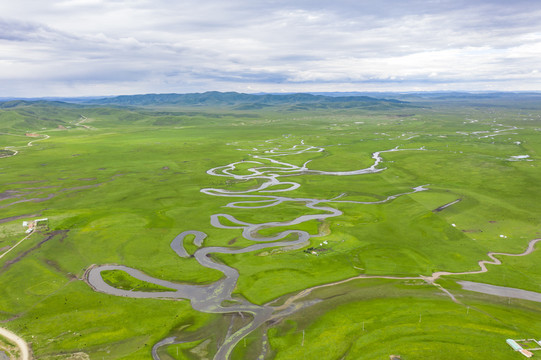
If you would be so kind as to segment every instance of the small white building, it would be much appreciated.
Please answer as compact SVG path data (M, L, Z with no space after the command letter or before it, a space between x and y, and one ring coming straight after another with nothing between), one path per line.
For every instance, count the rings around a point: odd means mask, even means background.
M23 221L23 227L27 227L26 234L31 233L35 229L39 227L43 228L47 228L48 226L48 218L41 218L43 219L38 219L30 221Z

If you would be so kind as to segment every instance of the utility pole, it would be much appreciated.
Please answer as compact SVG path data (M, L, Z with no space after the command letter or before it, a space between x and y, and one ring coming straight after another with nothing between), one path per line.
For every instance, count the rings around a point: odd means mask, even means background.
M305 334L305 330L303 330L302 345L301 343L302 348L304 346Z
M420 314L419 321L420 324L422 320L422 314Z

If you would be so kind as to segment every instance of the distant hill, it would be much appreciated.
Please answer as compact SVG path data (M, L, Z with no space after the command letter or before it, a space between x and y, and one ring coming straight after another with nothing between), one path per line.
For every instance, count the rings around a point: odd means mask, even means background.
M377 98L394 99L399 100L422 107L430 107L436 105L487 107L521 107L525 109L541 109L541 92L531 91L532 92L520 91L513 92L511 91L494 91L472 92L448 91L427 91L425 92L329 92L313 93L314 95L337 96L367 96Z
M36 101L22 100L11 100L9 101L0 102L0 131L4 131L17 130L22 131L37 130L44 127L53 128L60 126L67 126L70 122L78 118L77 111L78 107L77 105L54 101L50 101L40 100Z
M286 95L266 94L257 95L233 92L224 92L210 91L212 92L181 94L158 94L130 95L88 100L87 104L131 106L223 106L233 107L240 110L250 110L276 106L291 106L290 110L301 109L306 110L324 108L375 108L382 109L409 106L407 102L396 100L381 99L365 96L335 96L315 95L306 93L284 94Z
M541 92L497 92L477 92L473 93L463 92L426 92L401 94L396 96L397 99L414 103L419 106L445 105L449 106L492 107L504 108L506 107L528 109L541 109Z
M9 100L0 102L0 109L5 109L25 107L32 106L52 106L67 107L71 107L71 105L66 103L56 101L34 100Z

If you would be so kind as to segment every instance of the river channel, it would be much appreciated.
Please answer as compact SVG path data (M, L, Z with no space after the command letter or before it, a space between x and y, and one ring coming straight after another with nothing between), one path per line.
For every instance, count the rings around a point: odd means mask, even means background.
M214 261L208 255L213 253L230 254L247 253L267 248L280 248L288 250L299 249L308 245L311 238L322 234L313 235L301 230L286 230L271 236L262 236L259 230L277 227L292 226L313 220L323 220L341 215L343 212L329 205L333 203L379 204L390 201L400 196L428 190L425 186L416 186L409 192L392 195L383 200L368 202L341 200L341 195L332 199L298 198L274 195L291 191L300 187L299 183L282 180L291 176L308 175L337 176L356 176L375 173L385 170L377 166L383 161L382 154L387 152L404 151L421 151L425 149L393 149L375 152L371 155L374 161L370 167L356 170L336 172L308 169L309 161L300 166L274 159L291 155L323 152L324 148L300 144L287 149L273 149L266 151L265 155L254 155L253 160L236 162L207 170L208 175L232 178L245 181L257 179L262 183L258 187L243 191L234 191L212 188L200 189L203 194L244 200L231 202L224 207L233 208L251 208L255 209L276 206L285 202L303 203L307 208L318 211L318 214L306 214L289 221L271 222L255 224L245 222L225 213L210 215L210 225L217 228L228 229L240 229L245 239L255 242L254 245L239 249L224 247L204 247L204 241L207 235L203 231L195 230L184 231L174 238L170 245L173 251L180 257L190 257L189 253L185 250L184 243L188 239L199 248L192 254L202 266L220 271L225 275L219 280L209 285L194 285L180 284L155 278L135 269L121 265L107 265L93 266L86 271L86 280L97 291L118 296L137 298L189 299L194 310L212 313L239 313L250 314L252 319L249 324L226 337L215 356L214 360L227 359L237 343L267 320L285 316L311 303L300 304L291 302L286 306L254 305L245 300L231 297L239 276L237 269ZM101 272L107 270L121 270L140 280L166 287L174 291L151 292L122 290L109 285L102 279ZM167 338L154 345L152 355L155 360L159 360L158 347L175 343L174 338ZM249 164L253 166L239 174L238 166ZM225 300L228 306L222 306ZM222 220L227 220L227 226Z
M370 202L364 202L348 200L341 194L331 199L303 198L288 197L277 195L300 188L300 183L286 180L293 176L309 175L332 176L359 176L384 171L382 154L398 151L423 151L425 148L411 149L402 149L396 148L372 153L373 164L366 168L349 171L328 171L309 169L310 160L299 166L276 159L299 154L318 153L324 151L323 147L307 146L302 143L287 149L276 148L265 151L263 155L253 155L252 160L235 162L207 170L208 175L230 178L243 181L258 180L260 185L249 190L239 191L211 188L199 190L206 195L232 198L225 208L244 208L257 209L275 206L287 202L303 203L308 209L317 210L318 214L303 214L292 220L270 222L255 224L242 221L227 213L210 214L210 225L216 228L241 230L243 237L256 244L243 248L213 247L205 247L206 232L198 230L190 230L182 232L171 241L170 247L178 256L186 258L190 256L184 245L186 241L191 241L198 249L192 254L201 266L217 270L225 274L221 279L211 284L204 285L180 284L155 278L136 269L120 265L102 265L90 267L85 274L86 280L94 290L112 295L135 298L188 299L195 310L210 313L235 313L248 314L251 320L247 325L228 334L215 355L214 360L227 360L233 349L242 339L268 320L279 319L315 302L299 301L316 288L336 285L348 281L365 278L422 279L432 284L440 276L454 274L446 272L433 273L431 277L420 276L407 278L363 275L329 284L322 285L307 289L293 296L280 306L264 305L255 305L243 299L231 295L237 283L239 272L235 268L213 261L209 254L237 254L253 252L268 248L281 248L285 250L299 249L310 244L310 239L324 234L313 235L301 230L286 230L271 236L264 236L259 232L264 229L298 225L311 220L323 220L342 215L342 211L330 205L340 203L379 204L391 201L400 196L428 190L426 185L416 186L408 192L392 195L382 200ZM107 270L121 270L140 280L168 288L172 291L151 292L122 290L109 285L102 279L101 272ZM181 342L170 336L154 345L152 353L153 360L160 360L158 348ZM456 302L452 294L440 287L444 291ZM487 271L480 261L482 268L479 272Z

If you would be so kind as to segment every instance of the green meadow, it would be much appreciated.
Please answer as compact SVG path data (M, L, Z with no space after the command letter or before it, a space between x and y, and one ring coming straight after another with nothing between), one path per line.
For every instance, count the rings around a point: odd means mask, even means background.
M201 266L194 257L180 258L169 246L174 237L185 230L203 230L208 236L202 245L235 248L252 246L239 229L223 229L210 226L211 214L228 214L246 223L288 222L306 214L328 213L312 208L297 200L259 209L225 207L229 202L265 200L264 196L235 198L206 195L199 190L209 188L241 192L261 185L261 179L248 181L209 175L206 170L244 160L235 174L247 174L253 160L272 166L269 160L252 158L274 148L285 149L302 144L325 150L271 158L321 171L349 171L371 167L374 151L401 150L381 153L380 173L345 176L295 174L279 179L300 184L299 189L273 194L292 198L329 200L318 206L330 206L342 212L340 216L262 229L260 234L267 236L286 230L302 230L316 236L302 249L269 248L242 254L211 254L212 259L238 269L240 276L233 295L258 305L284 301L302 290L359 276L420 277L438 271L463 272L479 270L478 261L488 259L487 252L522 253L531 240L541 237L541 110L485 104L481 106L440 103L409 108L293 110L279 107L262 110L241 110L224 107L121 107L38 102L0 108L0 221L0 264L0 325L26 339L37 359L67 359L79 351L94 359L152 359L151 346L172 335L183 342L160 349L160 359L212 359L233 323L237 329L249 321L233 314L209 314L193 310L188 300L134 299L95 292L83 279L90 265L116 264L128 266L160 279L187 284L210 284L222 278L222 272ZM541 338L541 303L464 291L455 281L466 280L541 292L540 244L535 252L523 257L500 256L502 266L489 265L487 274L442 276L437 282L460 300L457 304L440 289L420 280L360 279L317 289L299 301L306 306L288 316L267 322L238 343L230 359L256 359L265 352L265 359L388 359L391 353L405 359L519 359L504 340ZM165 288L140 281L119 270L104 274L104 280L115 287L137 291L161 291ZM13 248L26 234L21 222L48 217L48 229L40 229ZM28 146L27 131L50 136ZM413 188L423 184L428 190L411 194ZM391 195L410 193L379 204ZM189 243L186 248L191 255L197 248ZM315 254L305 250L309 247L322 250Z

